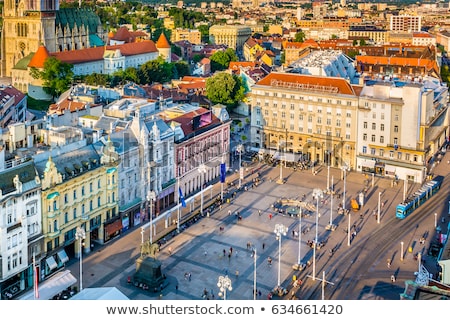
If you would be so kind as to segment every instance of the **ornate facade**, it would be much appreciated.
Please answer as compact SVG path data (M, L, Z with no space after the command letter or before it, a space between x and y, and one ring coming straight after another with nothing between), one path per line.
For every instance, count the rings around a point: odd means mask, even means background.
M103 45L107 35L103 30L100 20L96 14L90 10L81 8L59 9L59 0L39 1L23 1L5 0L3 12L3 23L1 45L1 74L5 77L11 77L11 70L21 59L37 51L40 45L44 45L49 52L57 52Z

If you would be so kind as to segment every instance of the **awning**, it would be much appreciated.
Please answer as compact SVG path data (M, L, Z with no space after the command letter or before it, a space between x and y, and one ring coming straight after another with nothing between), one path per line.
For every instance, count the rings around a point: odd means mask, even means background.
M62 263L65 263L69 261L69 259L64 249L61 250L57 252L58 257Z
M46 258L46 263L50 270L56 269L57 268L57 264L53 256L49 256L51 257Z
M385 174L388 175L395 175L396 169L396 167L391 165L386 164L385 167Z
M107 234L111 235L118 231L122 229L122 221L119 219L112 223L107 225L105 225L105 230Z
M52 193L51 193L47 195L47 199L51 199L55 198L55 197L60 195L59 192L54 192Z
M49 300L69 287L73 285L77 282L76 278L72 275L70 270L63 270L65 271L58 272L54 275L48 279L38 284L38 289L39 297L35 299L34 290L32 290L20 298L18 300Z
M375 166L375 160L365 159L363 159L360 164L362 166L360 167L374 168Z

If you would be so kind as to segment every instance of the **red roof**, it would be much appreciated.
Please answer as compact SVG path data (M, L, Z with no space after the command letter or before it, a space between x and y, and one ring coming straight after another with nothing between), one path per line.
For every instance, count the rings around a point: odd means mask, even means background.
M45 63L46 59L50 56L48 51L45 46L41 45L33 56L28 65L28 67L43 68Z
M304 90L321 91L328 91L337 94L341 94L356 95L351 85L346 80L341 78L325 77L307 75L272 72L264 78L257 82L257 85L265 86L278 87L289 89L294 89L294 85L298 85L298 89L303 88Z
M117 45L102 47L86 48L84 49L67 51L51 53L51 56L55 57L59 60L67 63L74 64L102 60L105 50L119 50L123 56L128 56L147 53L156 52L158 51L155 44L152 40L145 40L140 42L128 43Z
M156 43L156 47L159 48L169 48L171 47L164 33L161 33L160 37L159 38Z

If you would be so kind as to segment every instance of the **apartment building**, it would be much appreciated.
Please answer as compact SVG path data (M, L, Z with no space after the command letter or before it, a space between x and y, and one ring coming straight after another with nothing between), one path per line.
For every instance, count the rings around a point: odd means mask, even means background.
M448 91L448 87L437 79L430 77L426 77L418 81L370 81L365 84L361 92L358 109L357 122L358 131L356 169L360 171L420 183L426 178L426 166L431 157L441 148L449 134Z
M172 43L180 41L187 41L192 44L200 44L202 43L201 38L201 33L199 30L195 29L189 29L177 28L173 30L172 29L171 38L172 39L170 39Z
M216 44L224 44L231 48L235 49L238 53L242 53L244 44L247 39L252 35L252 31L249 26L241 25L212 25L209 30L209 35L211 43Z
M328 164L333 167L341 167L345 165L351 168L355 168L355 152L357 133L357 129L353 122L357 115L358 105L358 96L354 86L352 86L344 79L337 78L272 72L253 86L250 96L251 100L251 139L253 147L263 149L267 153L273 153L273 151L280 151L286 159L293 161L300 157L311 160Z
M422 18L421 16L399 15L392 15L390 18L389 30L392 31L415 32L419 32L421 31L422 23Z

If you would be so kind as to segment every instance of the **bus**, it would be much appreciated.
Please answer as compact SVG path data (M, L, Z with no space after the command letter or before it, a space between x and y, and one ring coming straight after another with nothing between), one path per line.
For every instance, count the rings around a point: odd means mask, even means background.
M428 181L418 190L413 194L406 199L401 203L397 205L396 210L396 217L399 219L404 219L412 213L416 209L424 203L437 192L439 191L443 180L443 176L437 176L432 180Z

